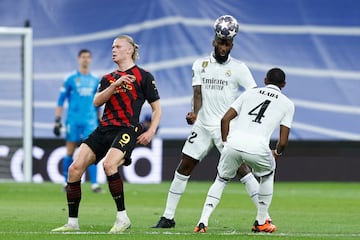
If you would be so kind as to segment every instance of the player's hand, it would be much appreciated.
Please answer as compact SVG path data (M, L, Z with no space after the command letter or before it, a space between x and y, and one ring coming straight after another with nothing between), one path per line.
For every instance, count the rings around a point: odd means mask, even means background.
M142 145L148 145L151 141L154 135L155 134L148 130L144 132L139 136L138 135L137 142L135 143Z
M131 75L127 74L122 76L118 79L113 84L118 87L119 86L123 86L124 84L127 85L125 84L130 84L136 80L136 77L133 75Z
M280 158L282 154L278 155L280 154L276 154L275 150L273 150L271 151L273 156L276 161Z
M56 126L55 124L53 131L55 136L59 137L61 134L61 130L62 124L57 124Z
M196 114L193 112L188 112L186 116L186 120L189 125L195 124L194 123L196 120Z
M62 127L61 118L56 118L55 123L53 130L54 135L58 137L61 135L61 129Z

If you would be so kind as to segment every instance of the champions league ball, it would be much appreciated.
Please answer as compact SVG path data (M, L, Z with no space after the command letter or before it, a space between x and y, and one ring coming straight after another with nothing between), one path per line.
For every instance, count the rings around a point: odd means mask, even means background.
M233 16L229 15L225 15L220 17L215 21L214 26L214 30L217 37L221 38L230 39L235 37L238 32L239 26L237 21Z

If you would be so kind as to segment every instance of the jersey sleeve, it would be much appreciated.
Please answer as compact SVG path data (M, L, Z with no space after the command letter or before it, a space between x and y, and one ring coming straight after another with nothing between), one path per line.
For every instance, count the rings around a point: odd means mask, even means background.
M238 115L241 109L241 107L243 103L243 99L246 97L247 93L246 90L245 92L236 98L236 100L229 106L232 108L237 112Z
M100 92L107 88L110 84L110 80L109 82L108 77L111 75L109 74L104 76L103 76L99 83L97 90L97 92Z
M145 97L149 103L151 103L159 99L161 99L160 98L157 87L156 86L155 80L153 76L150 72L146 72L146 77L144 83L144 91Z
M64 106L64 103L67 98L68 98L71 88L71 79L72 78L68 77L66 78L65 78L62 85L60 89L60 93L58 99L57 106L62 107Z
M289 106L286 112L284 117L283 118L280 123L280 125L287 126L285 127L291 128L293 120L295 109L294 105L291 101L289 104Z
M242 67L238 70L240 70L239 76L241 76L241 80L240 85L246 90L257 87L257 85L254 79L252 74L247 66L243 63L242 62Z
M192 70L192 86L201 85L201 79L200 74L201 68L200 66L201 62L199 59L197 60L193 63Z
M95 76L93 76L96 81L96 84L94 85L93 94L94 96L98 90L100 84L100 80L99 77L94 75Z

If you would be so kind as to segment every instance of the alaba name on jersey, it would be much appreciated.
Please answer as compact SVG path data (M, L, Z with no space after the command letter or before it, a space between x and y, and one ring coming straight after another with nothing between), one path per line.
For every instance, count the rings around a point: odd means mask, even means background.
M196 120L207 126L219 126L220 120L231 104L238 96L240 88L248 89L256 87L256 84L250 71L246 65L242 62L229 56L227 61L223 64L219 64L212 55L198 59L194 62L192 70L193 69L192 86L201 85L202 98L203 98L202 106Z
M273 85L267 85L266 87L250 89L246 91L237 98L231 107L235 109L238 114L239 115L230 122L230 127L229 134L227 138L227 144L232 147L238 150L253 154L266 155L270 152L269 144L271 136L275 129L282 125L291 128L295 109L294 107L294 103L283 94L277 86Z

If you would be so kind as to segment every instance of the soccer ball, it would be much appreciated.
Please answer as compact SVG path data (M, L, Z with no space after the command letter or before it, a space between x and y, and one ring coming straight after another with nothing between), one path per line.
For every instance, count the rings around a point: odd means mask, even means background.
M214 24L214 29L216 36L220 38L231 39L235 37L238 32L239 26L237 21L233 16L229 15L223 15L216 20Z

